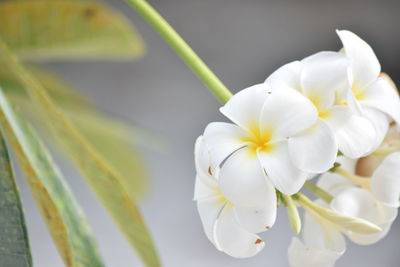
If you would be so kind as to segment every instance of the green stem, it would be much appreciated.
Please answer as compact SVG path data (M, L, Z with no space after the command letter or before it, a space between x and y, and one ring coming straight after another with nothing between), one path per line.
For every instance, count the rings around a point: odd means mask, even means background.
M286 195L282 194L283 199L285 204L287 208L288 216L291 228L294 234L299 234L301 230L301 220L296 205L293 200L291 196Z
M175 51L209 89L221 103L226 103L232 96L232 94L212 71L208 67L204 62L190 47L182 38L168 23L153 7L144 0L124 0L129 4L158 32Z
M399 152L400 150L400 148L398 147L381 147L371 154L372 155L374 156L385 157L390 154L395 152Z
M327 203L329 204L332 201L333 197L333 196L326 191L321 188L318 186L314 184L309 181L306 181L305 186L317 196L323 200Z
M369 189L371 179L369 177L365 177L354 174L340 167L339 167L334 170L334 173L336 173L342 176L351 181L355 184L363 188L368 189Z

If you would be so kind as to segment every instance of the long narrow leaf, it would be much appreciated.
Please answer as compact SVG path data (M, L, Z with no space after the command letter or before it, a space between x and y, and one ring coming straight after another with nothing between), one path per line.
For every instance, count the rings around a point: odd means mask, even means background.
M43 87L20 63L17 58L9 50L5 44L1 41L0 46L0 53L4 62L16 76L20 77L20 79L29 93L32 99L47 116L49 124L61 142L62 142L88 183L111 214L132 245L133 245L147 266L158 266L160 265L156 251L153 242L133 197L129 192L128 186L118 174L110 165L85 139L79 132L73 124L57 107L53 102Z
M11 266L28 267L32 266L32 262L28 235L25 222L23 209L19 193L18 187L16 183L13 170L8 151L3 138L3 135L0 131L0 266L4 267Z
M12 50L21 58L31 60L51 60L56 59L71 60L94 59L121 59L125 60L143 56L145 49L144 43L128 20L103 4L93 1L47 0L22 0L20 1L6 1L0 2L0 34Z
M66 266L96 266L104 266L98 252L89 227L85 217L81 209L75 200L59 169L58 169L46 148L32 129L23 119L16 114L12 107L8 102L0 87L0 113L1 125L6 130L8 138L12 145L23 170L28 180L29 185L44 218Z
M149 178L143 161L136 150L136 146L143 138L144 145L153 144L157 138L148 133L144 134L140 134L139 130L117 118L99 110L84 96L62 82L54 76L42 70L35 69L30 68L32 74L43 86L59 109L70 119L80 132L91 144L93 148L108 162L126 183L130 192L135 196L141 196L146 193L149 183ZM0 68L0 80L7 95L20 104L23 113L30 117L36 122L38 122L46 135L52 137L46 123L43 123L46 119L41 111L30 101L28 93L24 90L23 86L18 80L8 69L8 74ZM149 138L153 142L146 142Z

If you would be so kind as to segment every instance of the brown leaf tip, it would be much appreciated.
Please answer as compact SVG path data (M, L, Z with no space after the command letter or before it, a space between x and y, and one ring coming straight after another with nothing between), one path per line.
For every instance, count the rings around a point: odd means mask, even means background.
M209 175L212 175L211 165L210 167L209 165L208 171Z
M96 14L96 10L93 8L89 7L85 9L84 12L84 16L88 18L92 17Z

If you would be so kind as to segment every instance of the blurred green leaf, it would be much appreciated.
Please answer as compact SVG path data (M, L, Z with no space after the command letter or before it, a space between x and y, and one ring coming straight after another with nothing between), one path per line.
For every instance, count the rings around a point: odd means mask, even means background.
M156 250L149 232L132 195L129 192L129 188L124 180L103 157L99 154L79 131L69 119L56 105L47 93L45 89L20 63L17 57L12 54L4 43L0 42L0 58L7 67L20 79L30 96L32 101L36 103L47 119L48 123L73 160L103 204L107 208L130 242L138 252L146 266L160 266Z
M71 109L82 108L91 105L90 101L86 97L72 89L70 86L62 82L53 75L35 66L27 66L28 70L42 83L46 90L57 103L61 106L66 106ZM22 99L25 99L29 97L23 85L17 76L9 69L0 62L0 80L3 86L3 90L8 94L12 94L14 97L18 97Z
M33 195L36 200L53 238L63 259L66 266L104 266L98 253L97 248L90 229L83 212L74 197L65 181L63 176L58 168L55 164L50 154L39 138L32 129L22 118L17 115L0 88L0 116L2 127L6 130L7 136L12 145L23 170L26 176Z
M136 151L133 143L135 138L134 134L136 129L117 119L109 116L95 108L86 98L62 82L54 76L44 71L37 68L31 69L31 72L43 86L57 106L73 123L92 146L113 168L118 173L128 186L129 192L136 196L142 196L147 191L149 184L149 178L143 161L140 156ZM29 97L22 84L17 80L18 78L1 70L6 68L0 68L0 82L8 95L20 103L24 113L41 123L45 120L42 112L38 111L35 105L29 101ZM46 124L41 124L43 130L49 130ZM43 131L48 134L50 131Z
M30 250L29 240L25 222L23 208L22 206L18 187L16 183L14 174L8 151L4 141L2 133L0 131L0 216L0 266L6 267L11 266L28 267L32 266L32 260Z
M23 0L19 1L8 1L0 2L0 35L7 44L21 59L32 60L60 60L108 59L127 60L140 57L145 53L145 45L135 29L125 17L103 4L94 1L48 0Z

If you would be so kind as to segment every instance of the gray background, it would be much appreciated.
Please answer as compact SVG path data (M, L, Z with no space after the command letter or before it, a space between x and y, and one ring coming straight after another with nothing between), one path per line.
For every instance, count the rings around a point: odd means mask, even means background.
M288 265L286 251L292 235L288 226L284 209L280 210L279 217L273 229L262 235L267 244L265 250L252 259L240 260L231 258L217 251L206 238L202 231L200 221L192 198L194 181L193 143L209 121L225 120L218 111L220 105L206 89L162 40L137 14L119 0L109 2L130 17L148 43L148 55L137 62L107 62L53 63L47 65L70 83L89 95L98 105L133 122L137 125L161 135L170 143L170 149L161 153L149 150L144 150L152 175L152 188L150 194L141 201L142 210L154 237L164 265L176 267L231 266L255 266L284 267ZM321 50L336 50L340 48L340 43L335 33L335 28L352 30L368 41L374 48L381 61L384 70L398 80L400 38L399 33L399 1L280 1L230 0L156 0L151 2L182 35L233 92L254 84L261 82L274 70L283 64L306 56ZM108 266L120 267L131 266L141 266L136 256L91 192L68 162L61 159L60 163L76 195L86 212L93 227ZM338 267L399 267L400 223L396 221L388 237L376 245L365 247L349 244L347 254L337 263ZM38 267L52 267L63 266L36 207L24 182L22 182L22 192L26 207L28 224L32 242L34 261Z

